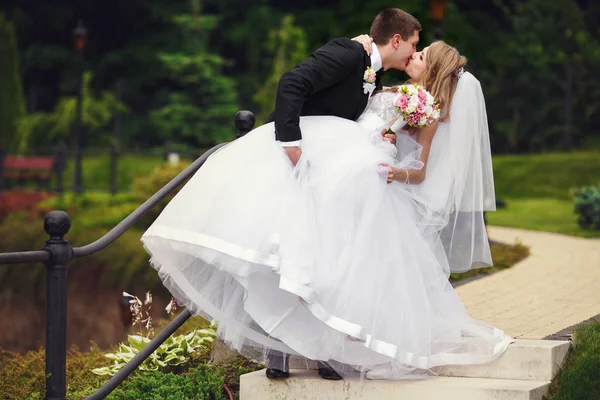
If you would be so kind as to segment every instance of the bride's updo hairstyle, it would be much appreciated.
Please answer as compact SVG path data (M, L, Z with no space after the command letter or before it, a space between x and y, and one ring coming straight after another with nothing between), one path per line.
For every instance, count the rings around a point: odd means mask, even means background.
M449 45L443 41L436 41L430 45L426 55L426 68L420 80L424 86L433 96L440 105L441 113L440 122L446 121L449 117L449 110L453 95L455 91L460 74L462 74L463 68L467 63L467 59L459 53L457 49Z

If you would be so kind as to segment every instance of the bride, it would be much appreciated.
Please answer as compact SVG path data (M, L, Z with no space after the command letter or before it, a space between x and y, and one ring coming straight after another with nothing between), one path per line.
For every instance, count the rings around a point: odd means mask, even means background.
M412 80L424 86L439 101L442 113L439 123L420 130L404 130L392 105L393 87L373 96L358 122L327 116L302 117L303 155L295 167L275 139L273 123L263 125L215 153L172 200L142 238L154 268L173 296L193 313L218 322L218 335L232 348L259 362L272 351L326 362L342 375L363 374L372 379L401 379L411 375L427 374L431 368L442 365L487 363L499 357L512 341L502 331L470 317L448 280L450 271L464 271L492 264L482 213L495 207L488 127L483 95L477 78L462 69L467 60L445 42L436 42L411 58L406 70ZM399 133L396 145L383 141L380 131L390 127Z

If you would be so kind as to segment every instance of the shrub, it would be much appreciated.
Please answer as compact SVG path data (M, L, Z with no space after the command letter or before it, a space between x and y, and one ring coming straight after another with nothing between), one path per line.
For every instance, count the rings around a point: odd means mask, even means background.
M74 259L70 264L70 270L82 268L102 267L103 271L101 278L108 283L117 283L125 287L132 285L138 287L153 288L158 287L159 279L154 269L150 267L148 262L149 258L140 241L142 232L131 228L122 235L112 244L103 250L87 257ZM44 232L41 218L32 219L22 215L12 214L5 219L0 225L0 252L9 252L42 249L49 236ZM0 267L0 288L7 285L16 290L24 290L28 288L42 287L45 280L45 270L40 263L23 264L18 268L9 265ZM72 227L66 238L74 247L89 244L103 236L108 229L98 227L94 228L85 228L74 218Z
M38 215L40 211L39 210L40 205L46 200L53 197L53 195L49 193L37 191L19 189L17 190L12 190L0 193L0 221L10 214L22 212L31 215Z
M28 352L24 355L0 350L0 399L43 399L45 391L45 357L43 349ZM98 347L92 343L90 351L83 353L75 349L69 350L67 354L67 379L69 399L78 399L88 396L100 387L107 381L107 377L100 377L91 373L91 369L101 366L106 360Z
M589 229L600 230L600 188L596 187L586 187L574 191L575 200L574 201L574 210L578 217L578 223L582 228Z
M174 166L170 164L166 163L156 167L148 177L140 177L134 180L133 187L133 191L139 201L145 201L151 197L187 167L187 164L181 162ZM175 195L179 189L176 189L147 213L140 221L141 226L145 228L149 227Z
M54 197L40 203L39 207L40 211L38 215L42 216L46 213L53 210L63 210L67 211L76 225L83 228L98 228L111 229L119 223L136 209L142 203L131 193L123 193L112 195L108 193L98 192L87 192L80 195L76 195L72 193L67 193L61 197Z
M185 374L177 375L171 373L149 372L137 375L125 382L108 397L107 400L134 400L138 399L151 400L179 400L183 399L206 400L220 400L224 399L223 393L224 381L222 370L220 368L206 365L202 365L191 369Z

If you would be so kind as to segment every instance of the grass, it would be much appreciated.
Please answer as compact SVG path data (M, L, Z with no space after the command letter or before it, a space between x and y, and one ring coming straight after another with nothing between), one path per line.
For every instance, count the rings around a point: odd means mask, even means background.
M500 209L495 212L486 213L487 222L491 225L501 226L558 233L582 237L600 237L600 231L596 230L583 229L577 225L577 218L573 211L573 201L553 198L504 198L508 206L504 209Z
M600 152L579 152L575 153L555 153L545 154L494 156L493 161L496 194L497 198L548 198L566 200L571 200L570 189L588 185L600 184Z
M507 208L486 214L490 225L502 226L559 233L583 237L600 237L600 231L585 230L578 226L573 204L571 189L600 184L600 152L578 152L574 153L556 153L544 154L495 156L493 160L496 197L507 202Z
M551 383L547 395L543 400L595 400L600 399L600 359L600 323L594 322L579 327L575 329L573 344L563 366Z

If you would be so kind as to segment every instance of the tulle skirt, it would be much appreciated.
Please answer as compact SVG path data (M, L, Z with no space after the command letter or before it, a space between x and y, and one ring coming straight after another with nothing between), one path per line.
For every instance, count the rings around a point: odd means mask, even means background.
M151 257L151 263L175 298L192 312L218 322L218 334L230 347L255 360L263 361L267 351L274 350L315 360L329 361L341 374L360 372L382 365L395 377L403 376L403 371L426 370L441 365L486 363L500 356L511 341L502 331L470 318L448 280L448 267L444 248L420 229L421 207L408 184L386 183L387 172L380 167L382 163L410 169L421 168L418 144L407 141L400 155L376 133L367 132L354 122L334 117L301 117L303 156L294 168L282 148L274 139L273 124L263 125L215 153L181 190L141 238Z

